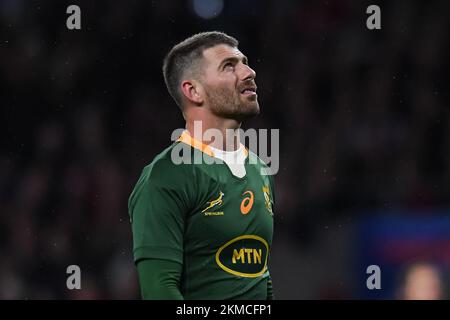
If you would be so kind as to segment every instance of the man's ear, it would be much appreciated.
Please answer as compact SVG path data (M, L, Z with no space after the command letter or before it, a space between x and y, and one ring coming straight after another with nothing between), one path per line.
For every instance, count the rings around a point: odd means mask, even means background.
M203 88L201 84L197 81L195 80L184 80L181 84L181 89L183 94L186 98L189 101L194 104L199 106L203 104L204 100L203 95Z

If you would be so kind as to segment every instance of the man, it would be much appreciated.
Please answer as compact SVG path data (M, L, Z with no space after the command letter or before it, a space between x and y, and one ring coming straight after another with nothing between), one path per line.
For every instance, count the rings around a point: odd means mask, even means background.
M267 266L273 231L273 214L272 210L274 191L272 176L263 174L267 167L258 157L240 144L237 132L241 125L242 121L259 113L254 72L248 65L247 59L239 50L237 40L221 32L207 32L194 35L173 47L164 60L163 72L168 91L179 106L186 121L186 129L176 142L156 157L151 164L145 167L129 199L129 209L134 241L134 259L137 267L143 299L273 299L271 278ZM213 128L220 131L225 139L205 139L205 133ZM175 151L180 146L184 155L189 154L188 160L180 164ZM195 122L201 124L201 134L194 135Z

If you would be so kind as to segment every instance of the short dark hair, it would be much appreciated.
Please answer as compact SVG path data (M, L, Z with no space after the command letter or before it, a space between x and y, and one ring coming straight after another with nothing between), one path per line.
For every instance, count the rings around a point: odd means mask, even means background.
M179 87L183 76L187 70L191 70L197 66L203 56L203 51L214 46L221 44L225 44L234 47L238 47L238 41L234 38L222 32L214 31L196 34L175 45L165 57L163 65L163 72L165 83L170 94L180 108L183 109L182 94Z

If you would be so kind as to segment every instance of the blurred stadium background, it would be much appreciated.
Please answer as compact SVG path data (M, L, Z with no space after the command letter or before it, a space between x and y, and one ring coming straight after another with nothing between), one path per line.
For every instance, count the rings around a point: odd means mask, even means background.
M0 299L134 299L140 296L131 253L131 233L127 210L127 198L143 167L170 142L170 133L185 124L164 86L161 70L162 58L172 45L196 32L218 29L236 37L256 72L262 115L245 124L246 128L280 128L280 172L276 175L277 193L275 235L270 265L277 299L401 299L408 268L418 261L432 266L443 289L436 297L448 299L450 259L450 192L449 29L450 3L446 1L332 1L204 0L176 1L52 1L0 0ZM81 6L82 30L69 32L66 27L66 7L72 3ZM372 3L381 6L382 30L371 31L366 28L366 7ZM66 267L72 264L81 266L83 290L66 289ZM366 289L366 267L373 264L380 265L382 290Z

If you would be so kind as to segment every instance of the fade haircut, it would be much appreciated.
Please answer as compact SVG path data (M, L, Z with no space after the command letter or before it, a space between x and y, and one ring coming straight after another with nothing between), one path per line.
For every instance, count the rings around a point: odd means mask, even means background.
M182 93L180 89L180 85L183 78L188 72L196 72L196 70L203 57L203 51L220 44L225 44L234 47L238 47L238 41L234 38L222 32L214 31L210 32L205 32L196 34L175 45L165 57L163 65L163 72L165 83L170 94L182 111L183 109L183 104Z

